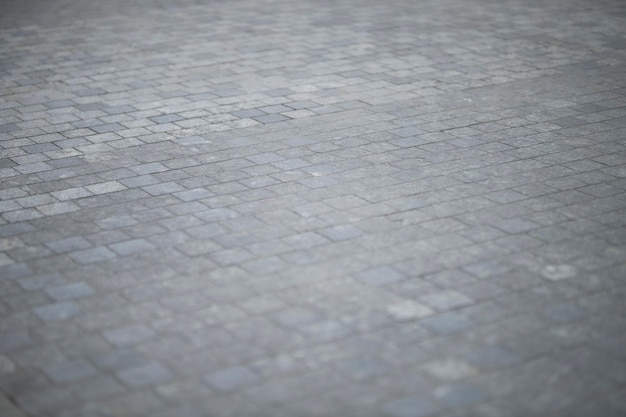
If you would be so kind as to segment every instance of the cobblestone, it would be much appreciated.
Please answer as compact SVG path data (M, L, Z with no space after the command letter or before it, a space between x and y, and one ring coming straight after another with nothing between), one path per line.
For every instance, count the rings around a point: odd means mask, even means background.
M0 414L40 417L187 416L389 416L442 416L625 415L626 358L623 347L626 244L626 92L625 5L617 0L533 2L522 0L321 1L113 0L106 2L66 0L62 6L41 0L4 0L0 18Z

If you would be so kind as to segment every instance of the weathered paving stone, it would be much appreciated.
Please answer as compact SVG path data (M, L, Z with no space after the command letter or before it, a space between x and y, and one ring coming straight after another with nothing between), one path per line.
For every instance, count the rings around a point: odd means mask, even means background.
M274 316L275 320L280 324L287 327L296 327L313 324L321 319L320 314L316 311L312 309L300 308L295 309L287 310L277 313Z
M51 367L45 370L46 374L55 382L62 383L72 382L87 378L96 374L96 369L88 363L84 361L77 361L75 362L65 363Z
M439 411L436 405L433 401L421 397L411 396L388 402L381 407L381 411L385 416L394 417L422 417L434 415Z
M544 311L544 315L550 319L556 322L571 322L579 320L583 318L587 315L586 311L581 307L574 304L568 303L564 303L562 304L557 304L549 307Z
M47 243L46 245L56 253L62 253L71 252L79 250L86 249L92 246L87 240L79 236L78 236Z
M336 226L324 229L320 231L321 234L333 241L340 241L353 239L358 237L362 235L362 231L355 227L350 225L343 225L341 226Z
M27 331L17 331L15 332L10 332L4 333L0 339L0 346L4 352L11 352L17 349L23 348L28 346L32 344L32 339Z
M227 368L204 376L203 379L205 383L218 392L231 392L239 390L254 384L259 378L256 374L247 367L239 366L240 367Z
M128 241L122 242L110 245L110 247L113 251L122 256L127 256L146 251L150 250L155 248L155 246L149 242L144 239L135 239Z
M556 281L573 277L577 274L577 270L574 266L565 264L559 264L557 265L548 265L544 267L541 271L541 275L545 278L549 280Z
M104 336L107 340L119 347L128 346L146 341L155 337L155 333L149 328L143 325L137 324L139 325L131 325L116 329L105 331Z
M466 407L475 405L487 399L486 392L481 388L465 383L455 383L450 385L439 387L434 392L434 396L440 400L446 406L455 408L458 407Z
M69 319L80 314L81 310L79 306L73 302L60 302L62 303L52 304L35 308L34 312L43 322L57 321L61 321Z
M166 383L171 379L172 375L170 371L162 365L158 363L150 363L139 367L121 370L117 374L122 381L124 383L133 388L142 388L154 385Z
M406 278L403 274L392 268L387 266L382 266L384 267L379 267L357 274L356 279L360 281L369 285L382 286L390 284L399 282L405 280Z
M57 301L64 301L73 299L78 298L90 296L95 294L95 290L89 285L82 282L75 283L58 286L50 287L45 290L51 297Z
M469 319L457 313L446 313L426 318L420 321L424 326L436 333L441 334L449 334L466 330L471 328L473 324Z
M119 370L129 368L133 368L145 364L145 359L139 354L130 348L121 348L119 349L96 353L90 356L90 360L99 368L105 370Z
M478 367L482 367L490 369L500 367L509 366L519 362L520 358L513 353L499 346L485 346L487 347L472 349L467 355L467 361Z
M0 25L0 391L29 417L368 416L608 416L624 414L624 337L626 166L625 4L616 0L527 2L521 0L323 1L221 2L217 8L198 0L65 1L62 7L36 0L3 1Z
M109 260L115 258L116 255L108 249L104 247L98 247L94 248L77 251L73 251L68 255L78 263L83 264L89 264Z
M422 302L430 307L442 312L455 309L473 304L473 300L470 298L462 294L455 291L450 290L448 291L437 292L420 298Z
M389 371L389 366L375 357L361 357L359 358L353 358L342 362L338 364L338 371L347 377L355 381L361 381L369 379L372 379Z
M21 287L28 291L37 290L53 286L56 286L61 284L65 284L65 280L60 274L54 273L49 274L45 274L34 276L29 276L22 278L18 279L18 282Z
M389 305L386 309L386 313L392 318L399 321L412 320L428 316L433 314L433 310L422 304L409 300L399 302Z
M477 369L466 362L452 358L446 358L446 359L434 361L424 365L423 369L432 376L441 380L448 381L453 381L462 380L477 375L478 373Z

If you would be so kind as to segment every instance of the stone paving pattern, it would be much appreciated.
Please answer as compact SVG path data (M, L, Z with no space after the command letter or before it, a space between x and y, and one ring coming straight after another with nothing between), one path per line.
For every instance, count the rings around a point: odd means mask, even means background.
M626 3L618 0L419 0L361 1L353 0L3 1L0 24L0 386L6 415L37 417L220 417L625 416L626 406Z

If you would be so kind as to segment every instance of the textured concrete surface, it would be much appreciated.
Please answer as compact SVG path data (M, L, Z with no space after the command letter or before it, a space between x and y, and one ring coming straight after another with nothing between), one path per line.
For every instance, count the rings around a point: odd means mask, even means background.
M0 414L34 417L423 417L626 416L626 3L618 0L463 0L319 0L149 1L5 0L0 9L0 289Z

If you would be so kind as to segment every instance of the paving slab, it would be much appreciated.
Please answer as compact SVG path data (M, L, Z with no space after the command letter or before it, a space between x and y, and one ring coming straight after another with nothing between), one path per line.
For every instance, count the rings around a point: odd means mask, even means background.
M626 416L626 357L624 348L626 277L626 4L619 0L417 0L109 0L3 0L0 15L0 415L14 417L138 417L563 416Z

